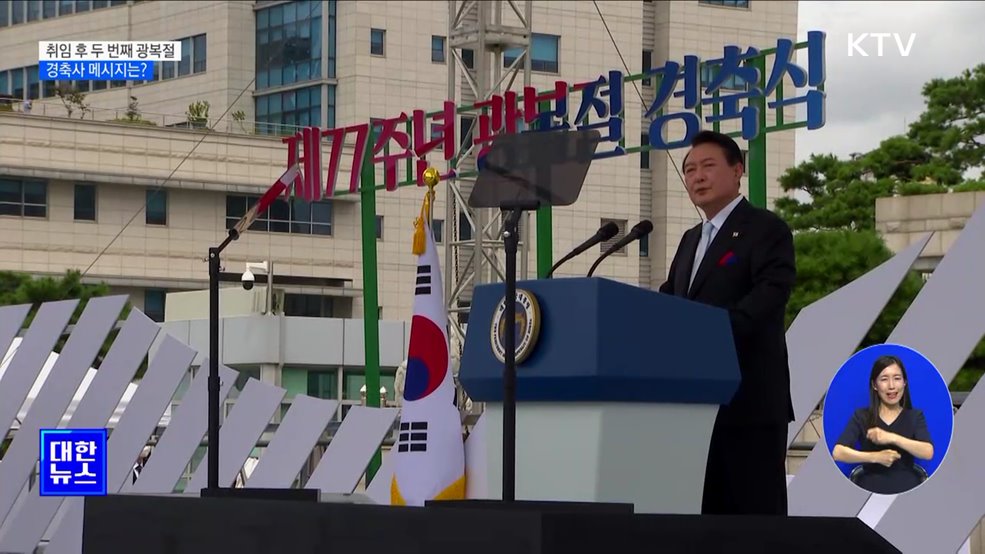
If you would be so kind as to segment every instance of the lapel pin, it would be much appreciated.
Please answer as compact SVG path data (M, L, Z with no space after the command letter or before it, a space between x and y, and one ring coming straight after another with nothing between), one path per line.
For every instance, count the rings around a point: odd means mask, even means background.
M733 232L732 237L732 238L736 238L740 235L739 234L738 232Z

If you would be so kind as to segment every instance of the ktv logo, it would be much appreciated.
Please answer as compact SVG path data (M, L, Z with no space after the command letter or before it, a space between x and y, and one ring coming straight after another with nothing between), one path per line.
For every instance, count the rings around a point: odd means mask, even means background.
M848 56L853 57L857 54L867 58L869 55L863 48L864 43L872 44L873 40L876 42L876 57L885 57L885 51L884 39L891 37L894 39L898 52L901 57L908 57L911 51L915 41L916 33L910 33L908 40L904 47L903 40L901 33L862 33L857 36L853 33L848 33L847 37L848 41Z

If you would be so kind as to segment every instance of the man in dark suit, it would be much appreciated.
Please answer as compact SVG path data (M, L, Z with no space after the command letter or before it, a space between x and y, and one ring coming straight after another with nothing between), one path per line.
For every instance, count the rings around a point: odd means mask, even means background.
M744 170L742 154L734 140L720 133L702 131L695 139L682 165L689 199L705 214L705 221L685 232L660 291L728 310L742 381L730 403L721 407L714 426L706 468L702 514L754 514L787 515L785 456L788 424L793 418L784 318L785 310L796 275L792 233L784 221L769 211L752 206L740 193L740 179Z

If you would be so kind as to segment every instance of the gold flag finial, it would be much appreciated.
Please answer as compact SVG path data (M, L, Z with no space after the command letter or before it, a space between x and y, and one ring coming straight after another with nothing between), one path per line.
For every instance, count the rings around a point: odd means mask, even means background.
M440 175L437 169L433 167L428 167L423 173L423 179L424 183L428 188L430 193L434 191L432 190L436 187L440 180Z
M423 202L420 215L415 222L415 232L413 242L413 254L420 255L426 251L426 239L425 230L430 224L432 216L431 210L433 203L435 194L434 189L440 181L440 173L433 167L428 167L423 173L423 180L428 189Z

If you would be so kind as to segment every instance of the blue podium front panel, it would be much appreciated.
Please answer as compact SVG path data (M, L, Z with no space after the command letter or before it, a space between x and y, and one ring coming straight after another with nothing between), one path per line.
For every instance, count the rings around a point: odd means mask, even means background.
M728 404L739 384L740 376L728 314L725 310L603 278L568 278L518 282L518 291L526 291L536 299L536 308L517 307L521 324L536 318L537 338L528 356L517 367L517 401L597 402L630 402ZM502 378L505 365L496 355L492 324L505 292L505 284L494 284L475 287L468 329L459 378L472 400L483 402L502 402L503 396Z

